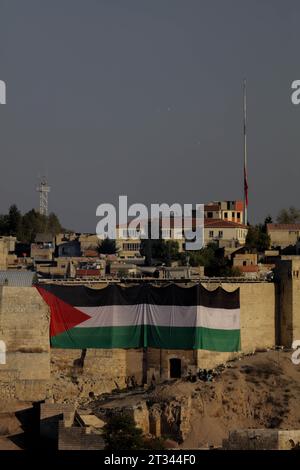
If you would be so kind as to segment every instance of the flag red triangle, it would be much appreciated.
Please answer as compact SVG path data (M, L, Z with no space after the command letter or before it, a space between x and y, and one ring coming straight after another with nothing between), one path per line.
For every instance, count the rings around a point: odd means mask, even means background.
M63 301L56 296L50 293L46 290L40 287L37 287L38 291L50 308L51 315L50 322L50 336L52 337L64 332L89 319L90 316Z

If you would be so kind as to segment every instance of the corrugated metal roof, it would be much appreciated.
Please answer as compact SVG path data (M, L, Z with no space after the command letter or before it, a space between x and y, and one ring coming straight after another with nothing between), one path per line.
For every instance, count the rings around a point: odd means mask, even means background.
M13 286L25 287L29 287L33 285L34 278L36 273L31 271L19 270L6 270L4 271L0 271L0 286L2 285Z

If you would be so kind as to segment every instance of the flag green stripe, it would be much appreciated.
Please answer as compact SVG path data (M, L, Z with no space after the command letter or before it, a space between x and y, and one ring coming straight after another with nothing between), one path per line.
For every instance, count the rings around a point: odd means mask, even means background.
M231 352L240 350L240 330L225 330L200 327L177 327L145 325L138 325L134 326L130 326L91 328L85 328L75 327L51 338L51 346L55 348L70 348L74 349L95 348L111 349L116 348L128 349L135 348L148 347L166 349L203 349L222 352Z

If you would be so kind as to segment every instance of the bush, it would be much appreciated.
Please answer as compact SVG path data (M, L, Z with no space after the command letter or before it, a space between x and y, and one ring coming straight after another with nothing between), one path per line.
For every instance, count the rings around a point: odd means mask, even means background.
M103 428L103 436L106 443L105 449L110 451L133 450L137 450L144 449L144 441L141 429L137 428L133 419L131 416L124 414L118 415L112 415L106 424Z

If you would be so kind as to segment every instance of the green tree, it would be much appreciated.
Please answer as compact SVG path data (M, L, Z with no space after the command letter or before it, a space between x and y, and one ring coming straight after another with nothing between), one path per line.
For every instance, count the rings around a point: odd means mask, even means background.
M14 204L15 205L10 206L8 216L8 229L9 235L16 236L17 236L20 231L22 222L22 216L16 205Z
M105 238L100 242L98 243L97 250L99 254L117 254L118 252L119 251L115 240L109 238Z
M23 215L22 222L21 233L21 237L20 241L30 243L34 242L37 233L45 233L47 230L47 217L38 213L38 212L33 209Z
M6 214L4 215L0 215L0 235L8 235L9 233L9 224L8 215Z
M124 414L118 415L112 415L107 422L103 428L103 436L106 443L106 450L112 451L133 450L137 450L144 449L145 445L141 429L137 428L133 419L131 416Z
M63 229L58 218L55 213L51 212L48 217L47 222L47 231L54 235L55 235L63 231Z
M184 258L189 257L189 264L194 267L199 266L204 266L206 275L211 276L224 277L228 276L232 277L241 275L240 271L232 266L230 260L224 256L224 249L219 247L214 243L210 243L205 247L200 250L196 251L190 251L186 252Z
M269 214L265 219L264 224L265 231L267 231L267 224L269 224L273 223L273 219L272 218Z
M296 207L291 206L290 208L286 209L282 209L279 213L277 217L277 223L285 224L294 223L300 222L300 210L295 208Z
M248 231L246 239L246 246L252 251L258 252L262 252L268 249L270 245L270 237L267 232L266 229L266 223L262 224L260 224L253 226L250 225L248 228Z
M189 258L189 263L192 267L196 267L201 266L207 267L211 266L214 261L215 255L215 254L217 247L215 244L212 243L207 246L201 249L202 250L192 251L186 251L184 254L183 264L186 264L187 258L188 256Z
M140 252L142 256L145 256L146 260L146 264L150 265L152 260L155 260L170 266L171 262L180 259L179 248L178 241L174 240L169 240L160 239L156 240L142 240L141 243Z
M42 215L33 209L29 211L22 216L16 205L12 205L9 210L8 214L0 215L0 235L12 235L17 237L18 241L26 243L32 243L34 240L37 233L44 233L48 231L54 234L56 234L63 230L57 216L53 212L48 216Z

